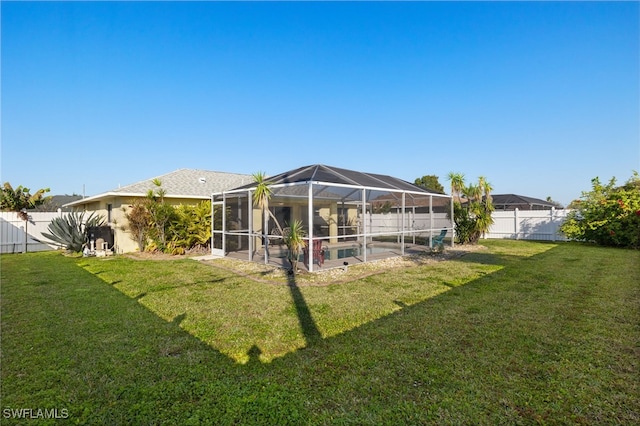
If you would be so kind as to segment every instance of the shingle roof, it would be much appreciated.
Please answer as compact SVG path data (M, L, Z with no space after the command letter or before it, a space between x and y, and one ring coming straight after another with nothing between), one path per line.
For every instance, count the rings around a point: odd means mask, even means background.
M160 181L167 197L183 198L184 197L204 197L209 198L212 193L221 191L251 182L253 179L251 175L238 174L203 170L189 169L180 169L170 173L121 187L109 192L124 194L140 194L144 195L150 190L154 190L157 188L153 182L156 178Z
M209 199L212 193L224 191L254 181L251 175L193 169L180 169L173 172L120 187L116 189L67 204L68 206L79 205L91 201L113 196L144 196L151 190L157 189L153 182L156 178L161 181L162 187L166 192L165 198L184 198Z
M76 195L53 195L48 201L32 210L30 211L49 212L55 212L59 207L64 211L68 210L62 206L66 206L65 205L80 199L82 199L82 196Z

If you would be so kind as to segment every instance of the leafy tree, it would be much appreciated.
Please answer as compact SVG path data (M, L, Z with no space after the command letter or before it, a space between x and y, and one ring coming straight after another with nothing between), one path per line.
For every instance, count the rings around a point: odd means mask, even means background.
M96 215L96 212L91 213L85 222L84 216L85 212L73 212L61 217L54 218L48 226L49 233L42 233L42 235L51 240L61 244L69 251L78 252L82 251L83 247L87 240L87 232L88 228L93 227L102 226L105 219L103 215Z
M616 186L616 178L614 177L606 184L602 184L598 177L592 179L592 191L585 191L578 202L571 202L575 209L570 212L560 229L570 240L593 242L599 245L636 248L640 248L640 176L635 171L632 176L623 186Z
M479 177L477 185L473 184L465 185L464 180L464 175L457 173L449 173L449 179L451 180L452 194L454 197L454 219L457 241L463 244L468 243L475 244L483 234L488 231L489 227L493 224L493 219L491 215L494 209L491 195L492 187L484 176ZM462 195L467 199L462 203Z
M30 189L20 186L14 189L9 182L5 182L0 193L0 209L4 211L10 211L17 212L20 218L26 222L28 219L28 214L26 210L32 209L44 203L51 198L43 195L51 190L48 188L40 189L33 196L30 192Z
M0 210L5 211L12 211L17 213L20 218L24 221L24 250L26 253L28 246L28 225L29 215L27 210L32 209L48 201L50 198L43 195L51 190L48 188L41 189L32 195L30 189L20 186L14 189L9 182L5 182L0 192Z
M416 178L414 182L416 185L427 190L434 192L440 193L444 193L444 187L440 184L438 176L434 175L425 175L420 178Z
M151 227L151 216L149 212L149 199L136 199L128 210L123 206L124 215L128 222L128 229L133 240L137 243L139 252L143 252L145 250ZM122 230L126 230L125 226Z

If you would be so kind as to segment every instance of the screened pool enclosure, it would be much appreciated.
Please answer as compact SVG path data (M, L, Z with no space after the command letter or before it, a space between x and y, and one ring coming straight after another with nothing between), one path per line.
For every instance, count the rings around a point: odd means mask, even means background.
M306 247L299 259L299 267L309 271L352 264L428 250L439 236L446 233L444 241L453 246L452 201L450 196L427 191L408 182L389 176L355 171L322 165L311 165L266 178L272 194L269 200L270 215L264 213L253 202L256 183L212 195L213 213L212 254L288 267L288 251L281 234L296 219L303 224Z

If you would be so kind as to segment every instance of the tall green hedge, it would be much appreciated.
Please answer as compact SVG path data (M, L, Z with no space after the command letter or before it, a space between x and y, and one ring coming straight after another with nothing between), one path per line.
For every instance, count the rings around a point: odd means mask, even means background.
M615 176L606 184L602 184L598 177L592 179L592 190L583 192L580 200L574 203L575 209L570 213L560 229L571 240L592 242L599 245L635 248L640 248L640 176L635 171L633 175L623 186L616 186Z

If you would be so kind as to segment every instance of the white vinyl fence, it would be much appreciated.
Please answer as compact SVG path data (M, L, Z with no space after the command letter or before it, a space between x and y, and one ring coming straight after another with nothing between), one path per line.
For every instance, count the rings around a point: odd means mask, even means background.
M490 239L511 239L563 241L567 238L557 232L570 210L563 209L553 210L495 211L491 214L495 222L484 237ZM48 226L53 218L63 216L62 212L34 212L29 214L29 220L26 224L15 212L0 212L0 254L55 250L60 246L48 240L41 234L48 231ZM405 228L414 230L450 228L452 224L445 213L435 213L431 216L427 213L420 213L414 214L407 212L405 218ZM402 216L395 213L367 215L371 233L379 233L400 231L402 227Z
M53 218L62 216L62 212L33 212L29 214L29 220L25 222L14 212L0 212L0 254L17 253L53 250L59 247L59 245L46 239L41 232L48 232L48 226Z
M416 231L432 229L437 230L436 235L443 228L451 228L452 224L446 213L434 213L430 215L429 213L413 213L408 210L405 214L404 222L405 230L409 230ZM374 214L367 213L367 219L369 222L369 232L374 234L388 232L399 232L402 228L402 215L394 212L390 212L383 214L378 213Z
M561 225L566 218L570 210L565 209L537 210L519 210L513 211L494 211L492 215L494 223L484 237L488 239L512 239L558 241L567 241L566 237L558 232ZM405 228L413 230L450 228L452 225L446 213L435 213L431 216L427 213L412 214L407 212L405 218ZM376 233L400 231L402 224L402 216L394 212L383 214L377 214L367 215L370 225L369 232Z
M570 211L566 209L536 210L516 210L512 211L495 211L491 214L494 221L487 234L483 238L496 239L512 239L535 240L560 241L566 241L567 239L564 235L558 232L561 225L564 221Z

